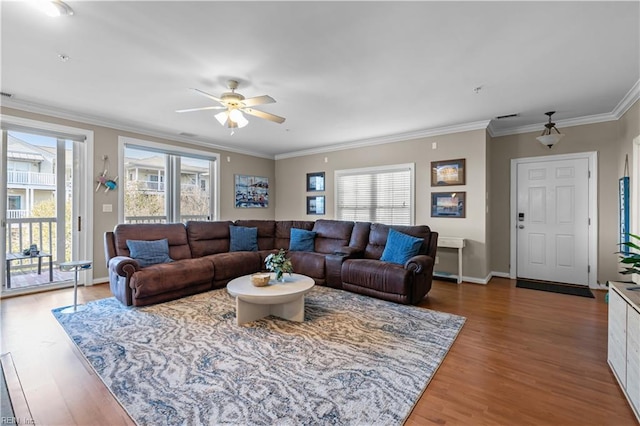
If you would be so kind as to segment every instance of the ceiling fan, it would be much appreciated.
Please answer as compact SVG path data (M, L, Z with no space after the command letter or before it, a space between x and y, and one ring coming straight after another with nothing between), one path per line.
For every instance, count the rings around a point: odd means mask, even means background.
M206 110L225 110L215 115L215 117L221 125L230 128L242 128L248 124L248 120L244 117L243 113L278 123L283 123L285 118L269 113L251 108L252 106L267 104L276 102L272 97L265 95L250 98L246 98L239 93L235 92L238 86L238 81L230 79L227 83L230 92L223 93L219 98L198 89L190 89L221 104L221 106L214 106L177 110L178 113Z

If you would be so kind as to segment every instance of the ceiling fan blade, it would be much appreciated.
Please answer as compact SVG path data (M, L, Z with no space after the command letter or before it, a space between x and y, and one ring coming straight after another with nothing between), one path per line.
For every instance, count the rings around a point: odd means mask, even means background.
M181 113L188 112L206 110L213 110L226 109L225 107L221 106L211 106L207 107L195 108L188 109L176 110L177 113Z
M246 113L254 116L282 124L285 120L285 118L269 113L262 111L249 108L242 108L241 110Z
M246 99L245 98L242 102L245 107L249 107L259 105L271 103L275 103L277 101L271 97L267 95L262 95L264 96L259 96Z
M192 90L202 95L218 102L222 104L224 104L222 100L219 98L207 93L203 91L198 89L193 88L190 90Z

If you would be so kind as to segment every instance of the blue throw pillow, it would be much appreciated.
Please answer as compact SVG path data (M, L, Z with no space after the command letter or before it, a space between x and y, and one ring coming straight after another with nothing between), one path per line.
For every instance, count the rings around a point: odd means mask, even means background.
M380 260L403 265L412 257L418 254L424 239L411 236L397 231L390 228L386 244Z
M130 252L130 257L138 261L138 262L141 267L145 267L156 264L172 262L172 260L169 255L169 249L168 240L167 238L159 240L126 240L126 244Z
M258 251L257 236L257 228L253 227L230 226L230 251Z
M302 229L295 228L291 228L290 235L290 245L289 250L294 251L314 252L314 243L317 233L315 232Z

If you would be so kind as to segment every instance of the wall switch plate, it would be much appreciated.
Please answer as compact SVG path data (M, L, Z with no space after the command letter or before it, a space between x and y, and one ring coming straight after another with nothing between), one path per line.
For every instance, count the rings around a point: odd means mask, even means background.
M435 264L439 264L439 256L436 256L435 259Z
M102 211L105 212L112 212L112 204L103 204L102 207Z

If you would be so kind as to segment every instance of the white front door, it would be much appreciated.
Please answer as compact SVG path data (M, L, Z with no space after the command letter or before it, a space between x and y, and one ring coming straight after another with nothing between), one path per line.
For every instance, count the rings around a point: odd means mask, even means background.
M586 157L574 159L546 159L542 161L517 164L517 206L516 210L517 260L517 277L583 285L589 285L589 161Z

